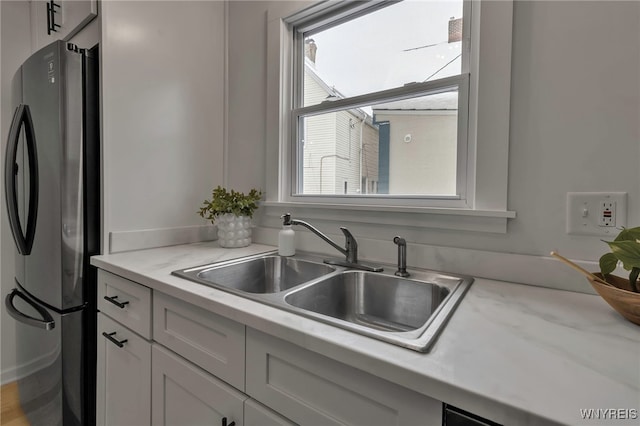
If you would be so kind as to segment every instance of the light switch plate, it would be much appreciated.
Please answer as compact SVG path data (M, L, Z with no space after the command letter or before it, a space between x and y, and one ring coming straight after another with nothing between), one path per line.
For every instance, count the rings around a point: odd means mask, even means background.
M566 221L566 234L577 235L610 236L615 236L621 228L626 226L627 217L627 192L571 192L567 194ZM603 218L604 210L608 210L606 219Z

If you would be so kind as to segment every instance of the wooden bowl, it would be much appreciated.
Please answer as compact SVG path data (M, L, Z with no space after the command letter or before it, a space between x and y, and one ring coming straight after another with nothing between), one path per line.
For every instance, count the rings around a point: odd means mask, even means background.
M591 279L589 281L598 294L615 310L625 318L635 324L640 325L640 294L632 291L628 280L617 276L609 275L607 279L611 286L606 285ZM602 279L602 274L596 273L595 275Z

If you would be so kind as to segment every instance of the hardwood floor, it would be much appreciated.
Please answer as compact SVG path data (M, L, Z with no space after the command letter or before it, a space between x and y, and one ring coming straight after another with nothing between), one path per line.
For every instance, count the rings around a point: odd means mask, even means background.
M29 426L30 424L24 414L19 404L18 386L16 381L2 386L0 389L0 426Z

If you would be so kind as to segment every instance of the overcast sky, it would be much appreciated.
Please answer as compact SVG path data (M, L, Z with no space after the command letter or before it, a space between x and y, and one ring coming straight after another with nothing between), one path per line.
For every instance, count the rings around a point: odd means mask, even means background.
M409 82L422 82L461 53L461 42L447 43L448 35L448 23L451 17L462 18L462 0L436 1L407 0L310 36L317 44L316 70L329 86L333 86L344 95L349 96L400 86ZM460 73L460 59L458 58L435 76L431 80ZM432 47L421 47L432 44L438 44Z

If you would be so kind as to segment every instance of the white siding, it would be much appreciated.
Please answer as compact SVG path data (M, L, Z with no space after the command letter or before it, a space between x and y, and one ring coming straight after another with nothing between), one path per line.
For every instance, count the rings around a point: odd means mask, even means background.
M426 113L413 114L406 112L396 114L376 114L378 121L389 121L390 125L389 176L389 194L411 194L454 195L456 191L457 114L453 113L435 115ZM407 143L404 138L410 134L411 141Z
M305 194L343 194L345 181L347 185L347 194L356 194L360 192L360 171L374 170L372 176L377 177L377 146L378 142L377 129L366 122L362 125L363 116L349 111L340 111L309 117L305 120L303 165L304 169L303 190ZM330 93L309 74L305 72L304 89L304 105L310 105L317 104L325 100ZM360 154L361 132L365 132L362 139L363 146L368 150L366 158L368 165L360 167Z

